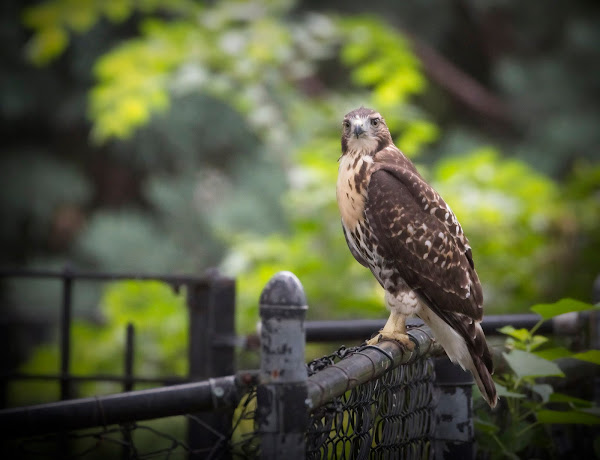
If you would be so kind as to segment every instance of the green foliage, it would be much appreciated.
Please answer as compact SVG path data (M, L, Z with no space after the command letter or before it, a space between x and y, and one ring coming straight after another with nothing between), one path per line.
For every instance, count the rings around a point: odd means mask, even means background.
M572 311L582 311L593 309L591 305L569 299L563 299L553 304L537 304L530 309L543 317L531 330L516 329L511 326L506 326L499 330L508 336L505 345L507 351L502 353L503 362L494 378L500 399L499 408L493 411L479 403L475 426L480 436L479 447L493 458L521 458L532 455L545 457L553 455L554 450L552 433L546 427L551 424L572 425L600 425L600 412L592 402L555 391L561 381L569 377L561 368L562 361L555 362L551 359L571 358L590 361L599 364L597 360L597 349L575 354L563 347L560 354L545 352L557 349L550 339L535 333L544 320Z
M536 377L557 376L564 377L564 374L556 364L552 362L525 351L515 349L508 353L503 353L503 357L510 367L515 376L519 379L527 377Z
M600 351L598 350L589 350L584 352L573 354L572 356L573 358L589 362L595 364L600 364Z
M182 13L193 14L198 12L200 8L196 2L188 0L179 0L164 2L153 0L113 0L109 1L95 0L88 1L70 0L50 0L24 10L22 19L24 24L35 31L26 48L26 54L30 61L36 65L44 65L57 58L66 48L69 43L69 33L84 33L94 26L98 21L105 18L113 22L123 22L136 10L146 13L154 12L160 10L172 13Z
M286 2L256 2L255 7L238 1L220 2L202 12L202 19L198 20L198 11L184 1L168 7L174 18L167 21L152 16L141 23L139 37L126 41L99 59L93 70L98 83L90 93L89 115L94 122L93 135L98 142L113 138L127 138L139 127L147 124L153 114L168 109L171 95L200 91L225 100L237 110L246 115L250 124L266 142L278 145L292 133L292 126L286 126L287 119L294 120L294 114L281 116L295 110L307 111L312 101L302 100L295 83L314 72L315 64L333 56L339 46L342 62L352 68L351 77L360 86L372 88L374 105L384 112L392 130L401 131L406 151L412 153L424 142L432 140L437 134L435 126L419 119L418 111L405 105L408 95L423 91L425 82L416 59L402 36L376 19L359 17L335 21L323 15L311 14L293 24L287 24L283 16L291 6ZM56 0L28 10L26 24L38 31L32 42L45 42L40 35L48 28L81 31L92 26L105 12L102 7L93 3L80 7L89 19L84 26L74 28L69 14L59 21L58 17L68 0ZM52 58L62 50L58 48L39 62ZM127 12L136 7L134 3L125 2ZM44 10L54 11L43 21L38 18L44 16ZM154 10L150 7L137 6L146 12ZM415 114L407 119L406 112Z
M536 416L538 423L547 424L567 424L590 425L596 425L600 424L600 417L597 415L589 414L582 410L569 410L565 411L547 410L541 410L536 413Z
M503 310L519 311L528 299L537 299L547 291L553 280L547 269L549 263L560 260L564 250L561 242L569 236L561 232L560 227L565 221L572 218L566 202L561 199L560 187L554 182L519 160L502 158L496 150L491 148L481 148L465 156L451 157L441 161L435 166L432 177L435 186L456 214L470 240L477 270L484 287L484 293L489 314L501 306Z
M550 319L559 315L571 312L583 312L593 310L598 310L600 306L592 306L584 302L578 301L574 299L565 298L551 304L541 304L535 305L530 309L539 315L544 319Z
M110 137L122 138L130 135L133 129L148 123L152 112L169 108L169 100L167 89L169 75L183 59L183 53L195 42L203 43L206 37L200 35L192 24L179 22L171 24L154 19L146 21L142 27L143 37L125 43L107 55L103 56L95 65L95 75L102 83L94 88L90 95L89 116L97 122L92 135L98 140L104 140Z
M259 8L253 10L236 1L218 3L203 13L203 20L198 21L196 14L186 14L173 21L149 19L141 25L141 37L128 41L101 58L94 69L99 82L90 95L90 115L94 122L94 136L101 141L114 137L121 138L129 136L137 128L146 123L152 113L167 108L170 94L187 94L198 91L226 100L235 109L246 115L250 124L266 142L279 143L289 134L281 105L296 97L291 83L306 74L332 38L333 25L326 17L310 17L303 23L287 28L280 15L286 10L282 2L266 2Z

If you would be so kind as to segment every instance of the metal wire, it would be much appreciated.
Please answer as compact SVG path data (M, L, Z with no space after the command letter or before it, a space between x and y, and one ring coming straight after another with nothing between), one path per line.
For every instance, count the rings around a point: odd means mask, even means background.
M429 459L434 455L430 441L435 427L434 407L436 402L434 387L435 372L432 360L423 358L390 370L378 378L356 387L312 412L306 435L306 459ZM243 397L235 411L231 428L227 433L215 433L215 429L193 415L171 419L167 423L137 422L120 426L115 425L14 441L0 449L3 458L43 459L48 458L91 459L120 457L124 459L166 459L195 457L213 459L227 458L250 459L258 458L260 453L260 441L255 422L256 401L256 386L250 386L247 394ZM217 441L210 449L192 450L185 441L185 427L190 420L212 436L216 435ZM350 355L360 353L365 347L341 348L334 353L311 362L307 366L309 375L317 373Z
M195 456L205 459L219 459L224 458L249 459L258 457L258 437L254 428L254 414L256 406L256 388L254 387L242 399L235 412L231 430L225 433L219 433L196 416L189 414L179 417L167 419L161 423L145 422L100 427L93 429L33 437L9 441L0 446L0 457L5 458L34 459L98 459L111 458L136 459L160 459L187 458ZM216 435L218 440L210 449L191 449L186 440L186 427L189 421L199 425L208 434Z
M434 385L435 375L433 361L429 359L420 359L414 362L397 367L387 372L381 377L356 387L329 403L313 411L310 426L307 433L307 459L390 459L394 458L411 459L428 459L433 457L433 449L430 441L435 428L435 419L434 412L436 400ZM361 347L350 349L342 348L337 352L308 364L309 370L316 373L349 354L360 352Z

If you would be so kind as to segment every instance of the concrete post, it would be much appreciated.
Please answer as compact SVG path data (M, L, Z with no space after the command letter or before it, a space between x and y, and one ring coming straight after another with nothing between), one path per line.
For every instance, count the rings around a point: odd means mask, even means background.
M459 366L452 363L447 357L435 359L436 385L439 391L439 397L436 409L436 425L434 439L434 456L435 460L457 459L470 460L474 458L474 430L472 400L472 392L473 376L467 371L463 371Z
M257 391L257 410L256 414L261 441L261 458L265 460L277 459L300 460L305 458L305 434L308 424L307 381L307 372L305 364L305 331L304 324L307 307L306 298L301 283L295 275L289 272L279 272L266 285L260 298L261 336L261 356L260 381Z

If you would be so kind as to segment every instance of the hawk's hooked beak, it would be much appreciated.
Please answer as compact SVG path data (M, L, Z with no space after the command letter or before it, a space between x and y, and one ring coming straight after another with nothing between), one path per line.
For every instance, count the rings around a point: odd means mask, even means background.
M353 132L357 139L359 138L361 134L365 132L365 131L360 124L358 124L354 126L354 128Z

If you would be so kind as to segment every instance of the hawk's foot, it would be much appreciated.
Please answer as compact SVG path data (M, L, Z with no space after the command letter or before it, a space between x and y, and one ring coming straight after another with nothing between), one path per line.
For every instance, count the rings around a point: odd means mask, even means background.
M384 340L393 340L399 343L406 348L412 351L415 347L415 343L411 340L408 334L398 331L386 331L382 329L372 338L366 342L368 346L369 345L375 345Z

